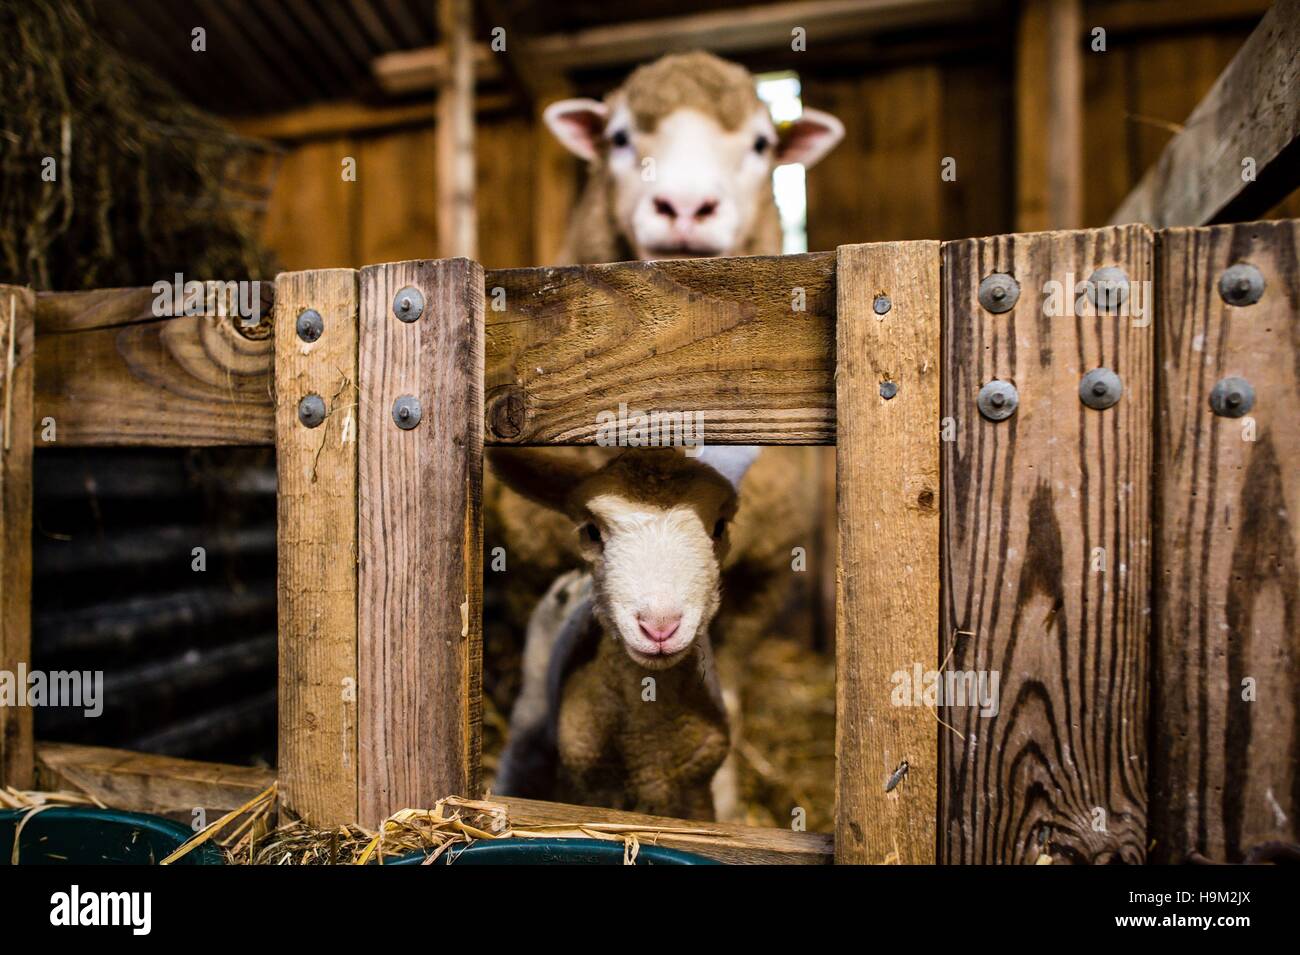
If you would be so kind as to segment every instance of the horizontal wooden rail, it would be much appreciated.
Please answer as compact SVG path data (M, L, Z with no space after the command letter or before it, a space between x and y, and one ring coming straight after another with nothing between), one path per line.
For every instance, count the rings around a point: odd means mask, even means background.
M160 814L190 820L197 809L205 810L210 821L214 813L238 808L271 785L277 777L274 770L180 759L92 746L43 742L37 744L38 783L45 788L79 791L114 808ZM655 844L691 851L727 863L829 864L832 856L832 835L689 821L619 811L507 797L491 797L507 805L512 823L520 827L591 823L640 825L650 829L661 827L709 828L718 835L660 835Z
M830 444L834 442L834 380L835 254L821 254L508 270L486 273L485 438L487 444L594 444L603 412L703 412L708 443ZM37 446L150 446L269 445L274 443L273 350L268 323L250 332L239 318L216 315L156 318L153 290L141 288L71 293L43 293L38 296L35 422ZM53 419L55 440L49 441L48 419Z

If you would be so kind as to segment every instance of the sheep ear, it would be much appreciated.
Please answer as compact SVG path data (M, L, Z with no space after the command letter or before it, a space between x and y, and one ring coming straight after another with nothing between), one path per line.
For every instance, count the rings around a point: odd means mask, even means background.
M781 130L775 158L776 164L800 163L808 169L814 165L841 141L844 135L844 126L834 115L805 107L800 117Z
M743 478L758 456L762 448L750 446L724 446L706 445L695 459L712 468L728 480L734 489L738 491Z
M490 469L503 484L519 494L543 506L565 514L569 496L577 484L598 470L599 464L583 453L589 449L583 448L494 448L487 453Z
M544 110L543 119L556 138L570 151L586 161L593 161L599 153L598 145L608 118L608 108L604 103L593 99L580 98L562 100L551 104Z

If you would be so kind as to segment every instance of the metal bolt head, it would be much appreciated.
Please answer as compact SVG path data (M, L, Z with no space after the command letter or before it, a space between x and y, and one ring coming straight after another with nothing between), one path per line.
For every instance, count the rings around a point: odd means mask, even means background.
M298 415L300 422L308 428L316 428L323 422L326 416L326 407L322 398L315 394L309 394L301 399L298 408Z
M1129 281L1126 274L1121 268L1111 266L1098 269L1092 274L1087 283L1087 296L1096 311L1107 312L1116 311L1126 303L1129 295Z
M1252 305L1259 301L1265 289L1265 280L1259 269L1247 263L1238 263L1226 269L1220 277L1219 290L1222 299L1229 305L1240 307Z
M1118 402L1123 392L1122 382L1119 376L1109 368L1100 367L1091 370L1082 377L1079 387L1079 395L1082 402L1088 407L1098 410L1110 408Z
M1255 399L1255 392L1249 382L1239 377L1229 377L1218 381L1211 392L1209 402L1214 414L1224 417L1237 418L1244 416L1252 409Z
M890 381L881 381L879 388L880 395L884 400L889 400L896 396L898 392L898 386L896 382Z
M1018 407L1018 391L1011 382L994 379L986 383L980 390L977 401L978 408L982 416L991 421L1001 421L1013 415Z
M874 299L873 306L873 310L877 316L882 316L889 312L892 306L891 300L888 295L880 294Z
M396 398L392 410L392 417L397 426L403 430L411 430L419 425L422 415L421 405L417 397L407 395Z
M298 317L296 323L296 331L299 338L303 341L309 343L315 342L322 336L324 329L323 319L319 312L313 309L306 309Z
M1019 283L1009 274L996 272L987 276L981 281L978 292L978 299L982 307L992 313L1003 313L1013 308L1017 301L1020 293Z
M417 321L421 316L424 309L425 301L421 292L412 286L408 286L401 289L395 296L393 302L393 311L396 317L403 322L410 323Z

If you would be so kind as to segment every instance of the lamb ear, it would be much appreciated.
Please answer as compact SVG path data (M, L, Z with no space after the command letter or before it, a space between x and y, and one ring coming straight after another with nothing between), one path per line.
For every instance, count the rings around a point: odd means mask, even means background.
M833 115L817 110L805 108L800 117L781 129L775 159L776 164L800 163L809 169L814 165L841 141L844 135L844 125Z
M560 100L547 106L543 114L543 119L556 138L570 151L586 161L593 161L599 153L598 145L609 113L608 107L598 100L583 98Z
M695 459L712 468L724 477L738 492L742 480L761 450L761 447L749 446L724 446L706 445Z
M493 448L486 455L491 470L503 484L529 500L562 513L567 513L568 498L576 485L599 469L601 462L593 460L588 448Z

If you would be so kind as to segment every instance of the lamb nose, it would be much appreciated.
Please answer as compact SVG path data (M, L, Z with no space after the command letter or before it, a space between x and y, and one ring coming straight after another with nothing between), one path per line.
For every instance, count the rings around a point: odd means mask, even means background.
M656 643L665 643L678 631L681 619L680 613L674 615L656 615L643 618L638 616L637 620L639 627L643 634Z

